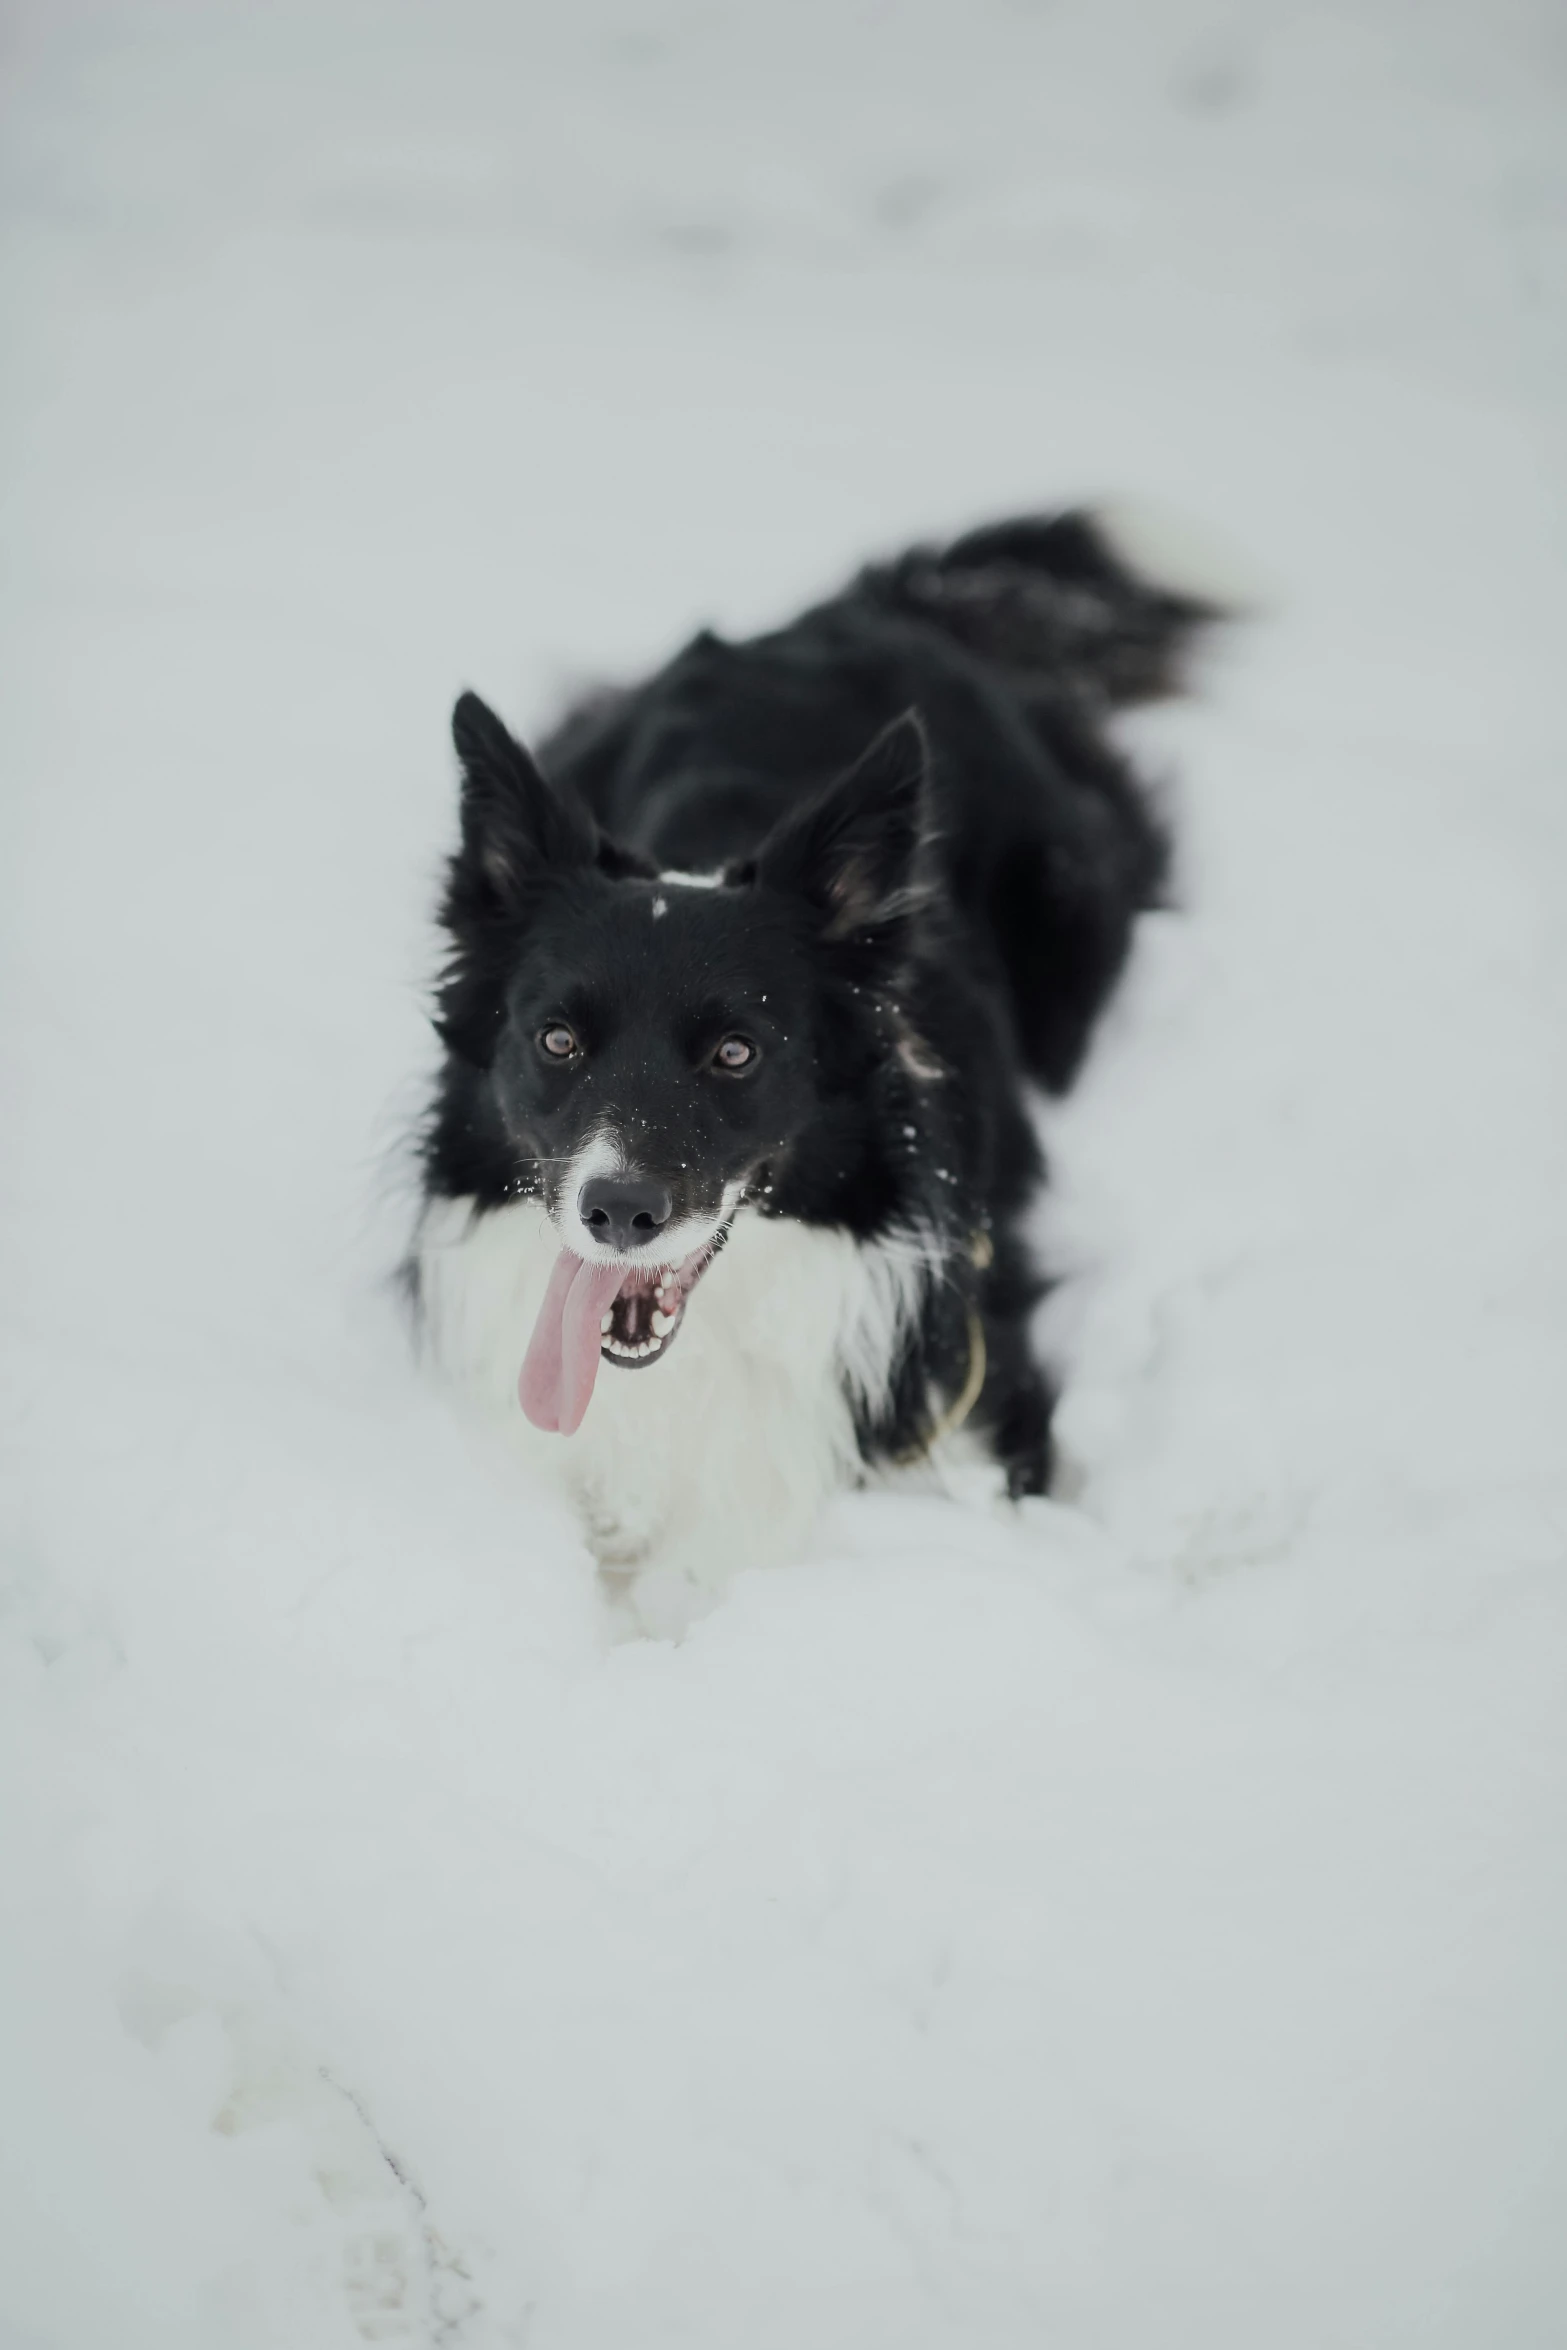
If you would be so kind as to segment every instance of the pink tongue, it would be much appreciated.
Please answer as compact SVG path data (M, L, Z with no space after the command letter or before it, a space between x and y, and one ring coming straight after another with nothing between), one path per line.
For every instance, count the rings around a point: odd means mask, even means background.
M533 1331L519 1379L519 1399L527 1419L542 1430L570 1435L580 1426L592 1394L600 1359L602 1318L627 1277L625 1266L592 1264L566 1249L557 1261Z

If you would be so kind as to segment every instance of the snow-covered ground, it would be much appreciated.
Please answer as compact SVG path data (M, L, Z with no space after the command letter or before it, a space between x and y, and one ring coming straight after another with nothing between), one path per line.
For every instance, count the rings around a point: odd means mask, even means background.
M1126 0L440 5L23 5L8 10L0 242L6 320L3 772L5 1560L0 1596L0 2341L6 2350L1289 2350L1544 2350L1567 2337L1567 1224L1563 404L1567 380L1567 36L1546 0ZM1005 1521L928 1494L847 1497L797 1567L744 1576L683 1644L613 1642L572 1528L486 1462L415 1374L382 1279L406 1228L386 1158L419 1096L432 877L452 819L445 711L465 681L533 724L571 680L651 660L700 619L754 626L906 536L1099 490L1152 495L1230 539L1266 581L1266 612L1209 662L1201 701L1139 726L1183 813L1185 910L1154 921L1082 1092L1050 1117L1072 1499Z

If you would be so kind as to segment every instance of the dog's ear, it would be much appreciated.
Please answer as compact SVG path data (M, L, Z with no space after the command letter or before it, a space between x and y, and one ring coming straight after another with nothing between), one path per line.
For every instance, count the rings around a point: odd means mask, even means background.
M851 768L786 814L762 843L755 861L756 880L767 887L805 897L819 911L827 940L893 944L901 940L926 891L925 854L929 831L929 744L919 714L911 709L883 730Z
M520 909L529 884L543 867L593 863L598 845L594 822L578 801L555 790L497 715L472 691L461 694L452 713L452 735L461 766L461 845L453 866L454 895L465 899L464 911L509 913Z

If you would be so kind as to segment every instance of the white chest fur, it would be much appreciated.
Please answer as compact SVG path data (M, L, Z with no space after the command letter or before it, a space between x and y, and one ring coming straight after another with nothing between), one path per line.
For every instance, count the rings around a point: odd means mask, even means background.
M437 1363L501 1428L534 1468L565 1487L582 1513L592 1546L604 1567L629 1573L652 1563L711 1588L739 1566L783 1557L801 1541L823 1497L858 1473L850 1392L877 1403L885 1393L905 1319L917 1311L930 1260L916 1243L892 1240L864 1247L843 1233L743 1212L690 1302L683 1327L666 1360L639 1372L602 1366L583 1426L569 1439L539 1432L524 1420L516 1399L517 1376L560 1243L540 1206L526 1201L478 1215L470 1200L432 1202L421 1228L417 1252L427 1339Z

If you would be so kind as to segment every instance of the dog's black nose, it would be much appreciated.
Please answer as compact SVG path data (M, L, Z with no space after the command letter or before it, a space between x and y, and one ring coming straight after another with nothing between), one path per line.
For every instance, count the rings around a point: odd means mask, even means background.
M622 1253L640 1249L655 1241L671 1218L672 1202L668 1189L651 1180L621 1177L597 1177L583 1184L578 1201L580 1220L597 1241Z

